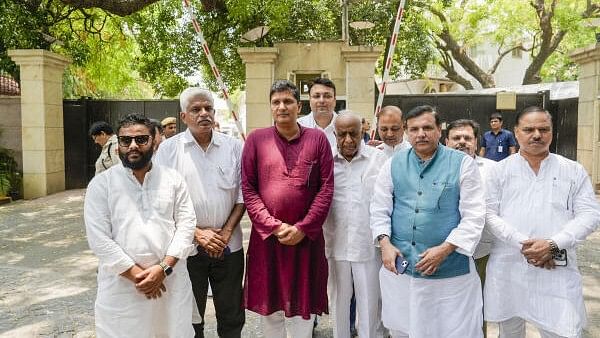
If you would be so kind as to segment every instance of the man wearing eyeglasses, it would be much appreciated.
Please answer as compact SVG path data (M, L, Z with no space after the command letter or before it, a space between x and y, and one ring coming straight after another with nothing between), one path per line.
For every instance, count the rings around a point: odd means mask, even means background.
M192 314L193 297L185 260L194 248L192 244L195 226L194 209L184 181L175 170L152 164L154 127L149 119L132 113L121 121L117 132L119 153L122 164L114 166L95 177L88 186L84 206L84 216L87 236L90 247L98 258L98 289L95 307L96 337L107 337L193 337Z
M244 255L242 247L242 231L239 223L245 210L240 186L242 142L239 140L214 130L215 118L213 95L208 91L194 86L184 90L180 95L181 119L187 126L187 130L168 139L162 143L155 158L155 162L176 169L184 178L189 188L197 220L195 238L198 245L198 254L190 257L187 264L200 317L193 320L196 337L204 337L204 316L209 285L210 281L217 320L217 332L220 337L240 337L242 328L245 322L245 315L242 305L242 280L244 269Z
M484 308L486 321L499 322L500 337L525 337L526 322L529 322L539 330L542 337L581 337L583 329L586 325L586 314L583 300L581 276L578 270L576 246L597 228L600 222L600 207L597 201L588 175L581 165L562 156L550 153L549 148L552 141L552 118L548 111L538 107L530 107L517 114L515 134L520 146L520 152L500 162L490 170L487 181L487 209L486 224L495 237L487 267Z
M334 123L337 115L334 110L336 106L336 91L335 84L330 80L326 78L316 78L312 83L309 89L309 102L311 110L311 113L298 119L297 122L302 126L310 128L316 128L324 132L333 151L337 148L337 143L334 131L335 130Z

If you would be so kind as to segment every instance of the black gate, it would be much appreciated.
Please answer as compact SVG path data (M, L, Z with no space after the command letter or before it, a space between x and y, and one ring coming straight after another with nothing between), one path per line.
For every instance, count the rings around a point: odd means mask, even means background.
M481 135L490 129L489 124L489 116L496 111L496 94L422 94L420 95L389 95L385 97L383 105L396 105L406 112L418 105L431 105L439 111L443 122L450 122L457 119L466 118L477 121L481 126ZM500 111L503 116L503 128L513 131L517 112L534 105L544 108L550 112L553 117L554 126L553 135L553 141L550 147L551 152L559 154L576 161L577 137L577 123L578 99L574 98L554 101L549 100L549 91L531 94L517 94L516 111Z
M83 99L79 100L63 100L64 126L65 162L66 189L85 188L95 173L95 162L100 153L100 147L93 142L87 133L92 123L99 121L105 121L112 125L115 130L120 119L130 113L139 113L151 118L160 120L169 116L177 117L180 111L178 100L159 100L125 101L101 100ZM182 129L181 122L177 118L178 130Z

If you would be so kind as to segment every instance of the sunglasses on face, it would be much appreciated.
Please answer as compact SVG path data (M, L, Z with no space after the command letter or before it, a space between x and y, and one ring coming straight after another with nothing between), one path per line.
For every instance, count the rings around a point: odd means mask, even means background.
M120 146L125 147L129 147L133 140L134 140L136 144L142 146L147 144L151 136L149 135L139 135L137 136L118 136L118 142Z

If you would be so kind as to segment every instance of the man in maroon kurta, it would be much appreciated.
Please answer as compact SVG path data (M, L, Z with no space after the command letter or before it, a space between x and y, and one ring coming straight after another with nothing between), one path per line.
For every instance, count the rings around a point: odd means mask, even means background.
M264 335L268 337L285 337L284 315L292 328L288 333L297 337L310 337L315 314L327 313L327 284L328 270L324 250L322 227L328 213L333 193L333 164L330 146L324 133L316 129L301 127L296 121L301 105L297 88L290 82L281 80L274 83L271 89L270 102L275 126L256 130L247 137L242 156L242 192L252 224L251 234L247 256L247 266L245 282L245 305L247 309L264 316Z

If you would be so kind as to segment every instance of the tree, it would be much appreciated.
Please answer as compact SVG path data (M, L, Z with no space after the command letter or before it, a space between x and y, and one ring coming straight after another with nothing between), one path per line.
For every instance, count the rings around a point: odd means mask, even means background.
M517 48L530 53L531 62L526 71L522 83L529 84L542 82L542 74L549 74L553 72L542 69L546 63L560 47L565 39L570 38L565 45L574 46L573 40L583 44L592 43L592 32L582 35L577 34L583 31L584 19L600 16L600 4L587 0L533 0L529 2L509 0L479 1L460 0L451 3L439 1L419 2L417 6L423 9L423 15L431 17L431 36L440 55L439 65L447 72L448 78L460 84L467 89L473 89L472 83L457 72L455 62L460 66L485 88L494 87L495 83L493 76L503 58ZM483 69L468 53L469 48L485 41L490 41L498 46L498 57L489 69Z
M67 68L64 79L64 97L78 97L82 96L131 98L149 94L148 85L141 82L134 68L135 56L139 53L135 40L129 35L123 33L125 19L97 9L86 10L72 7L57 0L23 0L19 1L0 1L0 69L18 78L18 68L6 54L8 49L17 48L36 48L52 50L71 57L73 64Z
M185 87L190 76L201 73L206 84L215 91L217 86L194 31L183 11L181 2L169 0L0 0L0 68L16 68L5 56L7 48L45 48L65 53L73 58L74 63L67 76L68 92L74 95L143 95L136 88L150 86L158 96L174 96ZM529 53L533 58L522 83L533 83L545 79L566 79L573 75L573 66L566 56L568 49L593 42L593 32L583 29L583 19L600 15L600 5L589 0L534 0L530 2L509 0L417 0L408 2L390 76L421 77L430 63L437 63L446 71L448 78L468 88L473 88L473 83L456 71L459 64L484 87L495 86L493 76L503 58L517 48ZM341 12L339 0L192 0L193 13L201 26L215 60L228 86L232 90L243 87L245 69L237 52L239 46L271 46L280 40L338 40L341 35ZM363 31L350 30L350 44L388 45L394 17L399 0L379 1L361 0L351 2L350 19L375 22L375 28ZM498 46L498 58L489 69L485 69L469 56L469 48L485 42L491 42ZM247 30L260 25L269 25L269 34L254 43L240 43L240 38ZM382 68L383 54L377 67L380 73ZM55 39L63 42L62 46L56 44Z

